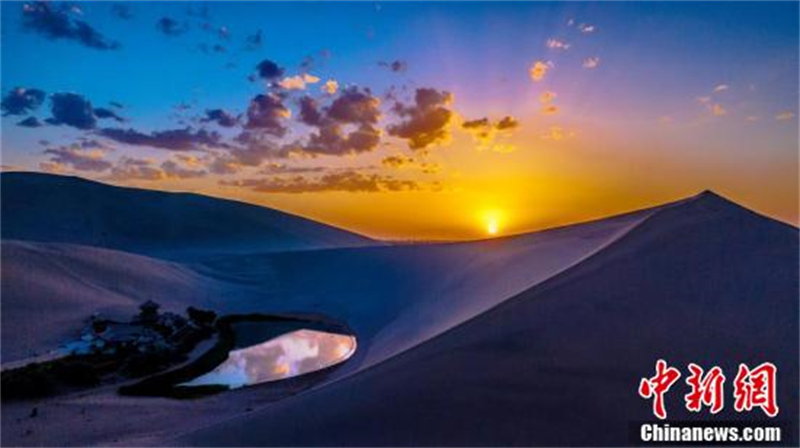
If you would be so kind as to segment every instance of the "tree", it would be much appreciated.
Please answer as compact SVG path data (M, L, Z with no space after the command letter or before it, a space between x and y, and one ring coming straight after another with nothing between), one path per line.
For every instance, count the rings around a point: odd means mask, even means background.
M187 314L190 320L194 323L199 326L211 326L214 322L217 316L215 312L208 310L204 310L196 308L191 306L187 308Z

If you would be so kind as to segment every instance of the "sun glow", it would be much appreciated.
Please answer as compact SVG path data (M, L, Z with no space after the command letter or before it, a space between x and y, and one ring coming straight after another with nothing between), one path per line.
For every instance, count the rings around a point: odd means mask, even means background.
M489 220L487 223L487 232L491 235L496 235L498 231L498 222L495 220Z
M483 218L485 225L486 232L490 235L494 236L498 234L500 230L500 213L496 211L489 211L484 213Z

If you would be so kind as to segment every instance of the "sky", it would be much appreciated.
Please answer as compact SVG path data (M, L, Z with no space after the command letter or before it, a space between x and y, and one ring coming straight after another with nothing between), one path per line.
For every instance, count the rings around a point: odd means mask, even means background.
M294 213L379 238L406 240L468 239L530 231L594 219L686 197L710 189L759 212L798 225L798 2L656 2L584 3L470 2L422 3L386 2L323 3L209 2L1 2L0 82L3 170L25 170L74 175L118 185L198 193L255 203Z

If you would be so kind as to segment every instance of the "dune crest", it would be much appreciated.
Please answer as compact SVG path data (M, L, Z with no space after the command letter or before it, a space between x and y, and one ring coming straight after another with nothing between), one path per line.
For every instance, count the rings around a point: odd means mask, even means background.
M187 193L177 193L112 186L80 178L28 172L7 172L0 174L2 190L2 239L80 244L124 251L175 260L188 260L223 254L359 246L379 244L371 239L321 223L279 211L246 203Z

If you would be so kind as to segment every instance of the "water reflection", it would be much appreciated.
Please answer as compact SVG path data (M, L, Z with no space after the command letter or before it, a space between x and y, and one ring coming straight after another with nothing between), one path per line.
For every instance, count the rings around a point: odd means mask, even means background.
M353 336L304 329L291 332L265 342L245 348L231 351L226 361L210 372L180 385L185 386L216 385L225 385L234 388L287 378L319 370L344 361L354 354L356 347L356 340Z

